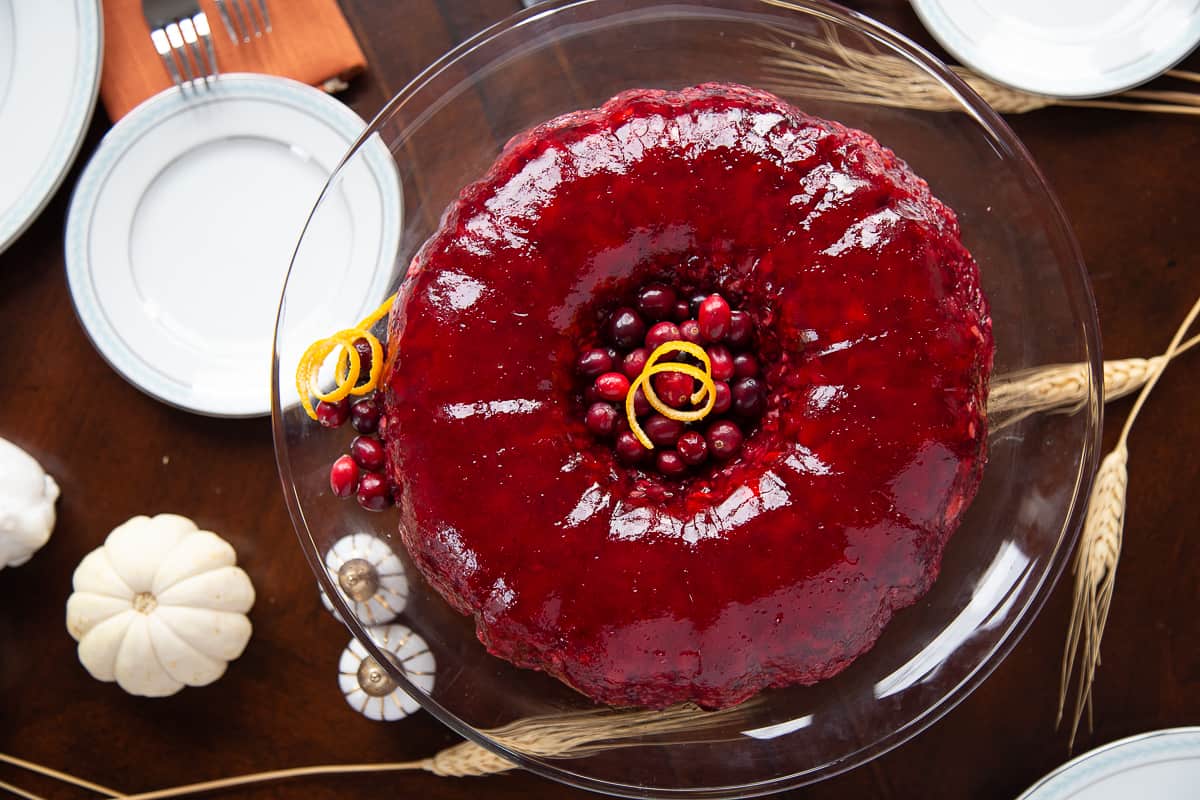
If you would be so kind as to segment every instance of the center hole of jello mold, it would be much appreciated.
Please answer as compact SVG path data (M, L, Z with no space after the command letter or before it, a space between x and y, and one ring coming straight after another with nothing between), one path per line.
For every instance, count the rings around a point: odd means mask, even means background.
M672 480L702 475L736 458L767 409L768 393L763 377L754 317L730 292L657 280L642 284L631 293L619 295L599 309L596 328L584 341L576 359L578 406L585 426L595 439L611 447L619 464ZM678 350L665 347L656 363L668 368L646 370L657 349L669 343L688 343ZM710 405L705 389L709 384L694 373L698 370L711 380L713 399ZM664 408L655 408L645 390L647 384ZM671 371L670 364L686 365L693 370ZM696 354L696 347L702 348L708 364Z

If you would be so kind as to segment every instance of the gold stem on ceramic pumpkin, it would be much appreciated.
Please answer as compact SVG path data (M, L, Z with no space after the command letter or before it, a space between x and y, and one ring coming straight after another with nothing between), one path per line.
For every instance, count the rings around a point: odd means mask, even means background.
M369 697L385 697L397 689L398 685L372 656L367 656L360 664L356 674L358 684Z
M344 562L337 572L337 578L339 586L346 595L356 602L363 603L371 599L376 593L380 584L379 574L373 563L362 558L355 558Z

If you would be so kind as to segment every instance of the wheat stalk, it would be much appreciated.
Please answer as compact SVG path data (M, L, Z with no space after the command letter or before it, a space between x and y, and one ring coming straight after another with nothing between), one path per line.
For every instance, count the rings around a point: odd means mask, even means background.
M1073 569L1075 581L1072 609L1064 651L1060 682L1060 699L1056 725L1062 723L1070 681L1076 676L1076 690L1069 745L1072 749L1084 709L1088 712L1089 730L1092 722L1092 693L1096 668L1100 662L1100 648L1115 586L1115 577L1121 549L1126 508L1128 473L1128 440L1133 424L1171 359L1182 351L1181 342L1200 313L1200 300L1198 298L1176 332L1161 360L1150 374L1125 422L1115 447L1102 461L1089 501L1082 534Z
M1060 681L1060 699L1056 724L1061 724L1073 666L1080 655L1079 677L1076 684L1075 707L1069 745L1072 749L1083 710L1087 707L1090 727L1092 705L1091 694L1095 671L1100 659L1099 648L1115 585L1115 572L1120 553L1125 514L1128 477L1128 450L1121 444L1102 461L1088 504L1083 534L1073 567L1075 581L1072 607Z
M1088 398L1090 365L1081 362L1072 364L1054 364L1013 372L993 379L989 391L988 403L989 429L995 432L1037 413L1075 412L1082 408ZM1167 361L1166 354L1149 358L1133 358L1104 361L1103 366L1104 401L1109 402L1128 395L1142 387ZM1200 343L1200 334L1179 345L1175 353L1176 357Z
M963 107L948 87L902 58L880 51L868 42L863 49L846 47L832 26L824 25L819 36L805 38L806 49L800 53L793 44L799 37L796 32L767 26L764 37L745 40L765 51L761 61L768 80L760 82L761 87L783 95L801 95L806 99L861 103L933 111L958 111ZM956 66L952 70L993 108L1002 113L1024 113L1052 106L1100 108L1200 116L1200 95L1191 92L1133 90L1117 95L1115 99L1073 100L1054 98L1013 89ZM1184 81L1200 82L1200 73L1172 70L1165 75Z
M673 733L697 734L746 721L752 709L762 701L755 698L732 708L709 712L691 704L683 704L660 711L601 709L525 718L499 728L483 731L486 736L507 749L542 758L580 757L606 750L636 745L644 737ZM433 757L414 761L311 766L262 772L129 795L38 764L0 753L0 761L93 791L104 797L126 800L160 800L242 786L311 776L424 770L440 776L463 777L496 774L516 768L516 764L470 740L442 750ZM23 791L1 784L3 788L19 793Z
M1090 364L1076 363L1044 366L1007 374L994 380L990 386L988 402L989 428L994 432L1037 413L1078 411L1086 402L1090 386L1089 378ZM1165 359L1162 355L1150 359L1138 358L1105 361L1103 366L1104 401L1115 400L1140 388Z
M27 800L46 800L46 798L23 789L7 782L0 781L0 790L6 791L17 797Z

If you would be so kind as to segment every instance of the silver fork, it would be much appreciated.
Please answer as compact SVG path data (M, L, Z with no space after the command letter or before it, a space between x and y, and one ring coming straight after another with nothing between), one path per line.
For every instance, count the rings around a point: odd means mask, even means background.
M188 88L207 87L209 80L217 76L219 71L206 14L198 8L198 0L142 0L143 13L151 30L151 40L176 86L184 91Z
M247 43L253 38L258 38L271 31L272 27L266 0L213 0L230 38L234 44Z

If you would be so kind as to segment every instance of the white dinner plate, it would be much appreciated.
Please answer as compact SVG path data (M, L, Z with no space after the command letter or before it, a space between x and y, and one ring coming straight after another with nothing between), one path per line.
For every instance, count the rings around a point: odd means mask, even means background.
M1184 727L1145 733L1108 744L1077 757L1045 777L1020 796L1019 800L1129 800L1134 797L1158 800L1193 800L1200 796L1200 727Z
M910 0L929 32L962 63L997 81L1028 92L1066 98L1096 97L1126 90L1154 78L1180 61L1200 43L1200 0Z
M101 68L102 32L99 0L0 0L0 253L20 235L44 207L61 182L78 151L95 105Z
M275 320L285 276L302 229L328 177L366 126L361 117L317 88L267 75L223 75L205 91L182 93L173 87L138 106L108 133L81 177L70 207L65 244L69 287L81 322L103 357L134 386L171 405L211 416L246 417L270 412L271 360ZM306 255L321 259L327 280L306 290L321 293L322 303L298 298L299 306L331 308L349 324L365 315L387 291L400 234L400 187L395 161L375 136L332 192L338 214L323 213L320 228L306 232ZM284 342L285 351L307 343Z

